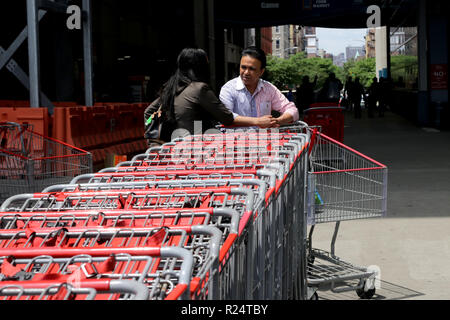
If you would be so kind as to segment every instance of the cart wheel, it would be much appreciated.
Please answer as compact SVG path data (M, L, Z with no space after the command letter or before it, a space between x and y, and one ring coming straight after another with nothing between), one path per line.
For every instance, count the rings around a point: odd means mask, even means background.
M362 289L355 290L357 294L361 299L368 300L372 299L376 292L376 289L374 288L367 291L364 291L364 289L365 285L364 285ZM365 284L365 282L363 283Z

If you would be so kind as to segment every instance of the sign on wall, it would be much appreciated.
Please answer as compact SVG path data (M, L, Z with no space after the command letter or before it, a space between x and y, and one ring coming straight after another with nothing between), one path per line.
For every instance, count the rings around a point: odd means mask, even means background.
M448 88L448 65L446 64L432 64L430 67L430 73L431 71L430 80L430 85L432 90L447 90Z

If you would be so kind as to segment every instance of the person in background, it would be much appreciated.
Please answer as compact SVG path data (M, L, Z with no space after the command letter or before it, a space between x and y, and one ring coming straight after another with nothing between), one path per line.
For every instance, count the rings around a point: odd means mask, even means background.
M385 113L388 109L388 105L389 107L391 103L392 93L392 79L390 78L386 78L382 77L380 78L379 87L379 117L384 117Z
M233 113L235 120L238 119L241 125L266 129L267 128L275 128L292 123L299 120L299 114L296 106L285 97L281 91L272 84L262 79L267 63L266 55L264 51L255 47L251 47L244 50L241 57L240 68L240 76L230 81L223 86L220 93L220 99L225 106ZM279 113L280 117L273 117L271 113L275 111Z
M338 104L340 100L340 95L341 91L343 88L342 82L338 79L337 79L335 74L334 73L330 73L328 78L326 80L321 92L321 102L328 102L336 104Z
M347 111L352 111L352 104L351 97L353 89L353 81L352 77L348 77L347 81L345 85L344 97L345 97L347 101L347 108L346 106Z
M360 119L362 118L362 114L361 103L362 97L365 91L364 88L360 82L360 78L356 77L352 87L351 96L351 101L355 114L355 119Z
M292 89L289 89L287 96L287 98L290 102L294 102L294 95Z
M296 98L297 106L298 108L300 113L304 113L304 110L308 109L310 106L314 101L314 91L317 84L318 76L316 75L314 80L311 84L309 76L304 76L302 80L302 84L297 89L297 100Z
M368 90L368 117L370 118L374 118L375 113L379 99L379 85L378 80L375 76L372 83L369 87Z

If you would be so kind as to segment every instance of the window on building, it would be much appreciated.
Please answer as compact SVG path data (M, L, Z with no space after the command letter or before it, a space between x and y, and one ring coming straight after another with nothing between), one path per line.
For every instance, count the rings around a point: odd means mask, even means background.
M276 40L276 49L280 49L280 40Z

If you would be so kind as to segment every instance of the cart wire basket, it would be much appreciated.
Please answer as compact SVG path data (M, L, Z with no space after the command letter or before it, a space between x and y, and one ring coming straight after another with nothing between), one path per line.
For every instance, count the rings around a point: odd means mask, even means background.
M384 165L319 132L314 128L312 135L309 162L307 211L310 230L308 245L308 278L309 294L311 299L318 298L316 290L324 286L336 293L355 290L360 298L369 299L375 294L374 282L377 275L375 271L365 267L360 267L344 261L335 255L335 246L341 222L345 221L385 217L387 210L387 190L388 168ZM335 223L336 227L332 239L330 252L313 248L312 241L314 230L317 225L324 223Z
M0 204L6 199L16 194L27 192L38 192L51 185L71 182L74 177L83 174L91 173L93 171L92 160L92 155L85 151L60 141L53 139L32 131L31 126L8 122L0 122Z

